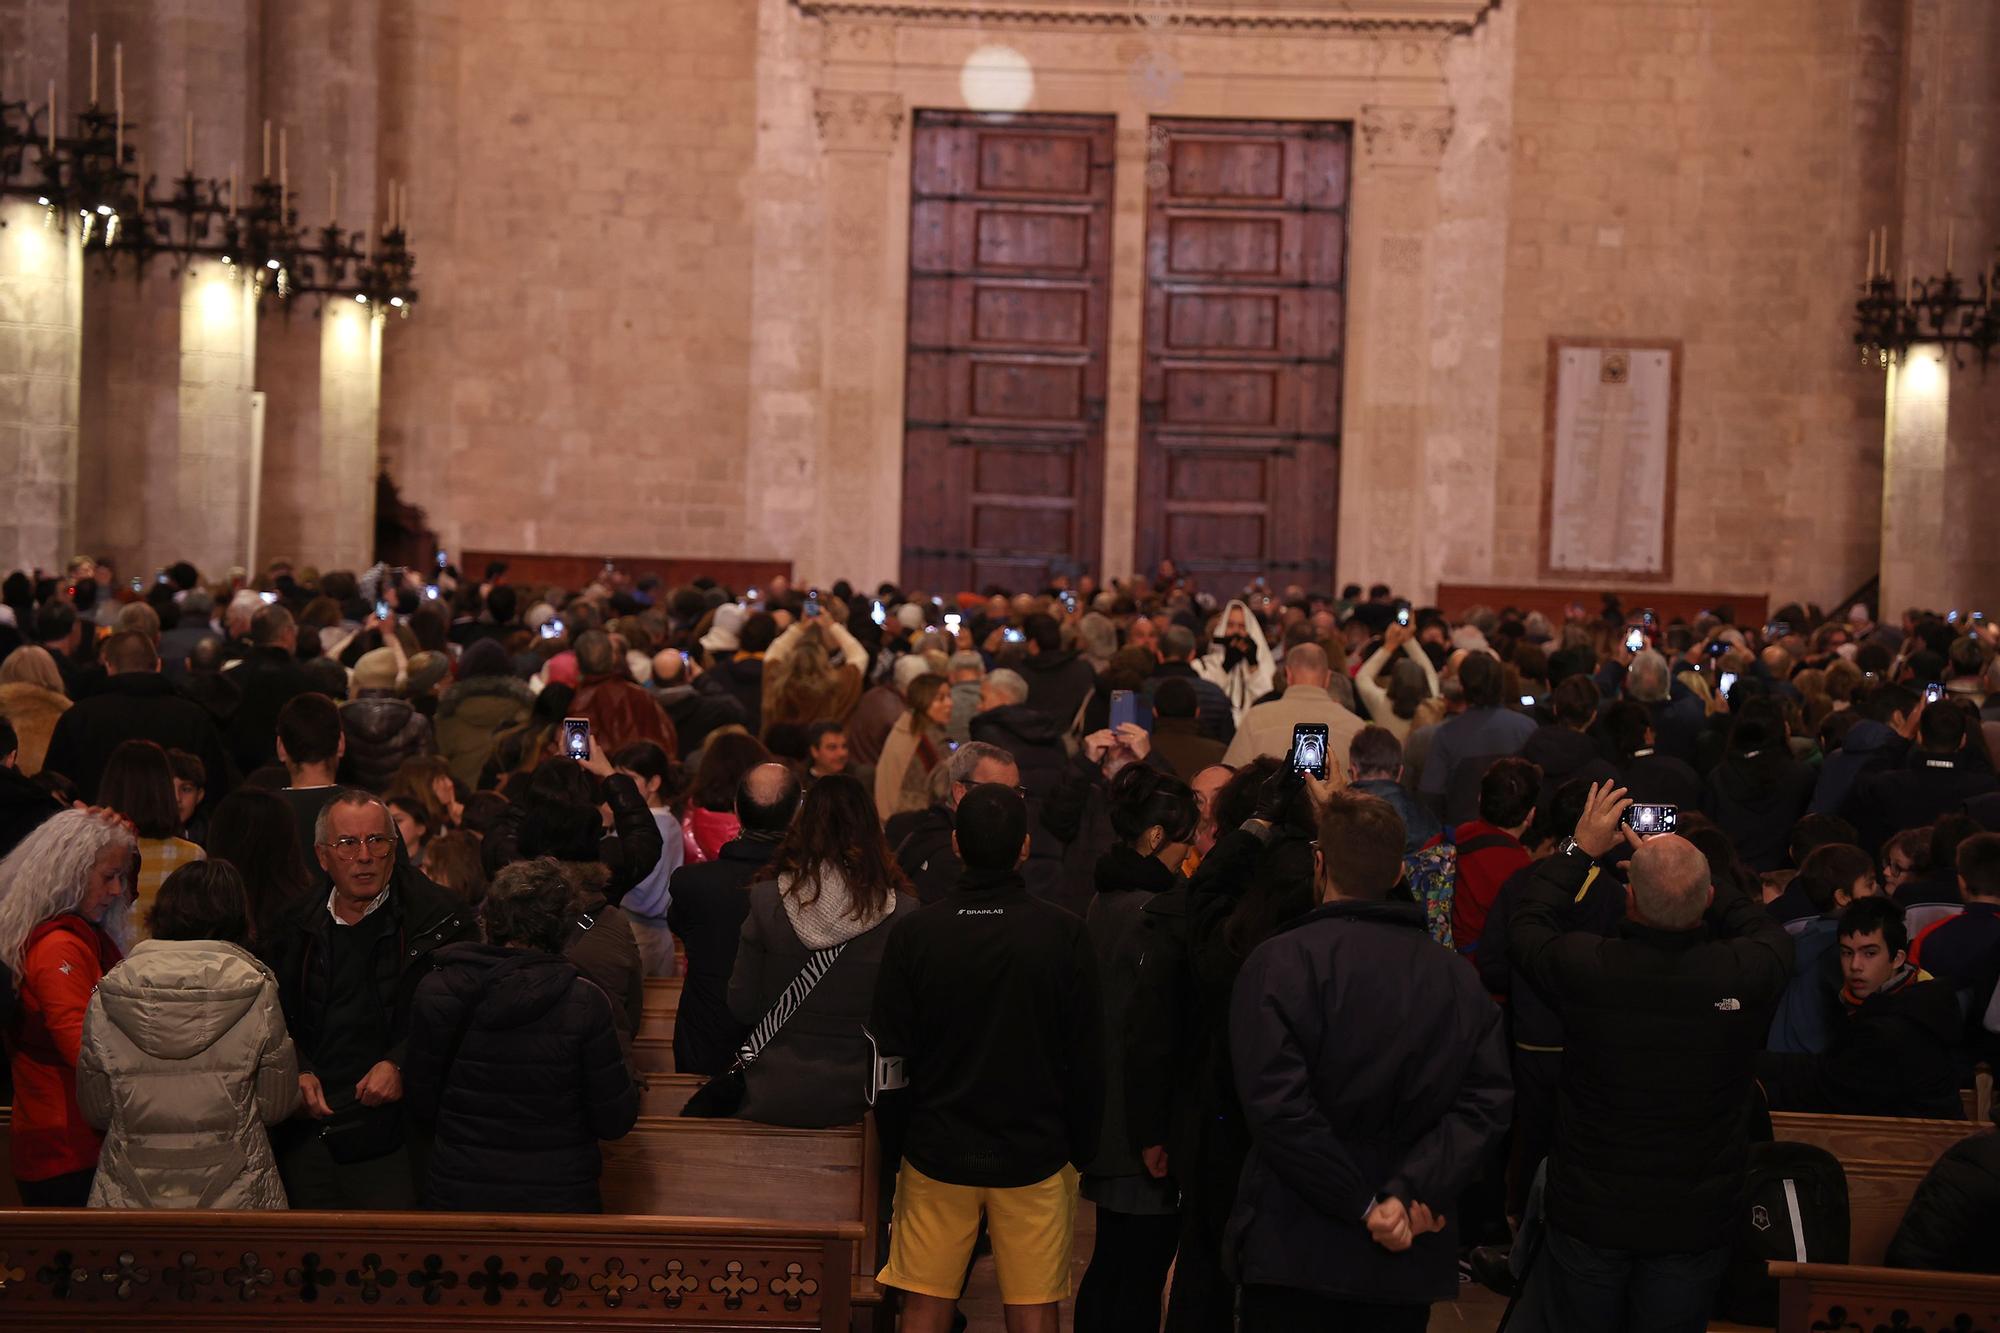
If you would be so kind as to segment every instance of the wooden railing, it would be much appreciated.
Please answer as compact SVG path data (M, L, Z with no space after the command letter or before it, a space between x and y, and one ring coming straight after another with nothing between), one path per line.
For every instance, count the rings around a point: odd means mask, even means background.
M1846 1176L1849 1204L1849 1261L1854 1264L1880 1264L1917 1188L1936 1160L1953 1145L1982 1130L1980 1126L1957 1121L1776 1113L1772 1116L1774 1135L1778 1140L1807 1143L1823 1148L1840 1161Z
M1769 1267L1779 1286L1779 1333L1806 1333L1893 1330L1897 1333L1988 1333L2000 1325L2000 1277L1872 1267L1774 1263Z

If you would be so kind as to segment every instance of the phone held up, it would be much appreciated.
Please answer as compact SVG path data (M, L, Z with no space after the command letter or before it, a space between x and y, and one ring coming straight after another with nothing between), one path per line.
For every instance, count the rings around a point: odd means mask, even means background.
M1632 804L1625 812L1624 821L1639 836L1646 837L1675 832L1677 827L1677 806L1670 804Z
M1300 723L1294 725L1289 760L1292 770L1297 773L1307 774L1324 781L1330 775L1327 756L1329 729L1324 723Z
M1396 624L1406 627L1411 624L1411 615L1410 608L1406 605L1397 607L1396 616Z
M1924 688L1924 703L1929 704L1942 702L1947 697L1947 690L1945 684L1938 682L1928 682Z
M585 718L570 717L563 720L563 754L580 763L588 760L591 748L589 719Z
M1625 638L1625 647L1627 652L1636 653L1643 651L1646 645L1645 632L1642 626L1635 626L1629 628Z

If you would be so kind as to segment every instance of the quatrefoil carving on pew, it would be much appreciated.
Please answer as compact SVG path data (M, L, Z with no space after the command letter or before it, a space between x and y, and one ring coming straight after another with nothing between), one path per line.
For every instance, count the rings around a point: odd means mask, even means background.
M456 1273L444 1269L441 1256L433 1254L425 1256L422 1269L412 1269L407 1275L407 1283L411 1288L420 1290L423 1304L434 1305L441 1301L443 1292L454 1288L458 1285L459 1277Z
M115 1268L107 1267L100 1271L100 1279L107 1284L112 1284L116 1299L127 1300L135 1286L144 1286L150 1279L150 1270L137 1264L135 1255L130 1252L121 1252L116 1257L117 1263Z
M804 1298L818 1293L820 1285L817 1279L804 1276L804 1267L795 1261L787 1264L784 1275L770 1282L770 1290L784 1298L784 1306L789 1311L796 1311L802 1308Z
M363 1256L361 1267L346 1271L345 1281L348 1286L359 1288L362 1301L368 1304L377 1303L385 1289L391 1288L397 1283L397 1272L384 1266L378 1254L368 1253Z
M623 1303L625 1295L635 1290L639 1284L637 1276L626 1271L623 1260L615 1257L607 1260L603 1272L593 1275L590 1280L591 1289L601 1294L608 1308L619 1308Z
M647 1286L654 1292L663 1294L663 1303L669 1308L678 1308L687 1296L699 1290L700 1282L688 1273L682 1260L674 1259L667 1263L663 1272L650 1278Z
M52 1262L36 1269L35 1281L50 1288L51 1295L56 1299L68 1299L74 1286L85 1284L91 1279L89 1268L75 1265L73 1253L61 1249L51 1256Z
M284 1280L286 1285L299 1287L299 1298L302 1302L311 1303L317 1301L322 1291L333 1283L335 1275L332 1270L321 1265L321 1258L317 1252L307 1252L300 1256L299 1266L286 1269Z
M0 1292L11 1286L25 1281L26 1272L23 1268L11 1265L12 1254L8 1251L0 1250Z
M499 1305L503 1299L503 1292L513 1290L519 1283L518 1275L504 1269L503 1261L496 1255L489 1255L480 1269L469 1276L468 1284L472 1289L482 1291L484 1304Z
M723 1275L711 1278L707 1284L712 1293L723 1294L725 1307L732 1310L741 1309L745 1294L754 1294L761 1288L758 1279L748 1276L741 1261L731 1260L725 1267Z
M247 1302L253 1300L262 1288L271 1285L275 1279L273 1270L260 1264L259 1257L255 1252L245 1252L240 1257L240 1265L225 1272L224 1281L237 1288L239 1299Z
M546 1260L542 1271L531 1275L529 1285L531 1289L541 1291L543 1304L551 1309L561 1305L563 1292L576 1289L580 1281L576 1274L565 1272L565 1262L559 1257L551 1256Z
M193 1301L201 1287L211 1284L214 1280L213 1269L196 1266L196 1256L191 1252L183 1252L176 1267L163 1270L161 1276L163 1283L173 1287L179 1299Z

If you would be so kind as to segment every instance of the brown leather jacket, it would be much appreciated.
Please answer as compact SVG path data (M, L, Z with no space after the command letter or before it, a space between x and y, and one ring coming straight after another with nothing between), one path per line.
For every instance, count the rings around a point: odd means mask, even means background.
M589 718L595 742L606 756L638 740L651 740L663 746L670 758L678 755L677 738L673 723L648 691L627 678L612 673L584 679L571 704L572 715Z

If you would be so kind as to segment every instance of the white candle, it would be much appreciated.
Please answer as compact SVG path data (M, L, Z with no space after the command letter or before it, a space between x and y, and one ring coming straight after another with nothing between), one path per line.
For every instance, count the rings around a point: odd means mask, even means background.
M237 215L237 187L238 165L233 160L230 165L230 171L228 189L228 205L229 217L233 222Z
M288 186L288 169L287 130L281 126L278 133L279 155L279 179L282 191Z
M385 231L394 231L396 226L396 178L388 178L388 194L385 211Z
M1955 221L1948 220L1947 226L1945 270L1948 275L1951 271L1955 255Z
M336 168L329 168L329 217L333 223L337 223L339 210L339 191L338 172Z
M185 116L184 125L184 174L192 175L193 162L194 120L193 114L190 110Z
M262 178L268 179L271 173L271 122L267 117L263 123L262 156Z
M1864 281L1872 280L1875 271L1876 255L1876 237L1875 232L1872 228L1868 236L1867 246L1866 276Z
M57 152L57 125L59 118L56 85L51 79L48 86L48 99L50 119L48 135L48 148L51 155Z
M98 102L99 84L99 36L94 30L90 38L90 104L94 105Z

